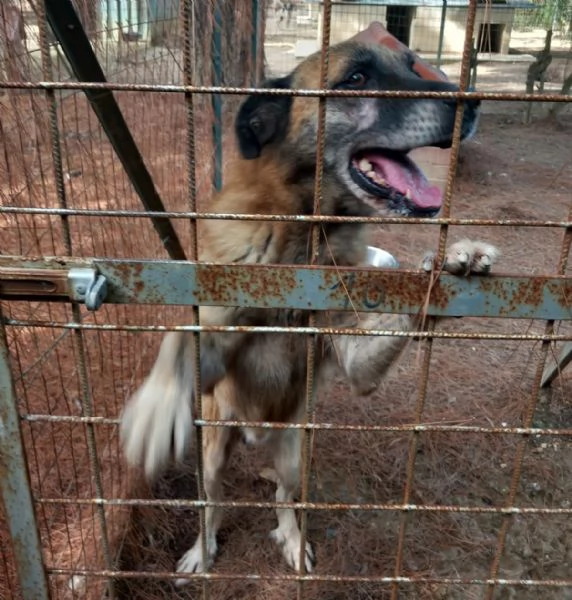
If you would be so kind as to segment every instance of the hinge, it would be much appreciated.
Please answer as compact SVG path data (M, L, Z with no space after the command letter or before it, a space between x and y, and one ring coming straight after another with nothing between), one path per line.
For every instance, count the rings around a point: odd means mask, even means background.
M83 302L88 310L93 311L98 310L105 300L107 293L107 281L105 277L92 268L71 268L68 273L68 278L72 299L78 302Z

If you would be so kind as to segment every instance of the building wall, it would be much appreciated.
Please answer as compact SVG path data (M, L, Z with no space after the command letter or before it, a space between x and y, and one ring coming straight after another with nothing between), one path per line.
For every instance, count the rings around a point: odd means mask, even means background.
M441 10L425 7L418 7L412 25L410 46L414 51L429 53L437 53L438 49L441 15ZM465 30L468 14L468 8L449 8L447 12L443 42L443 53L459 54L463 52L465 36ZM476 41L482 24L500 24L504 26L500 53L508 54L514 16L514 10L506 8L495 8L487 10L483 8L478 8L476 16L474 34Z
M330 43L334 44L347 39L366 27L373 21L379 21L386 25L386 6L369 5L335 4L332 8L331 33ZM438 50L441 21L441 8L423 7L413 7L413 18L411 28L410 47L417 52L436 54ZM446 15L446 20L442 53L461 54L463 50L468 8L448 8ZM501 48L501 53L508 53L509 46L514 16L514 12L511 8L499 7L488 9L483 7L477 10L475 29L475 38L478 39L480 27L483 23L500 24L504 26ZM320 16L317 40L321 40L323 20Z

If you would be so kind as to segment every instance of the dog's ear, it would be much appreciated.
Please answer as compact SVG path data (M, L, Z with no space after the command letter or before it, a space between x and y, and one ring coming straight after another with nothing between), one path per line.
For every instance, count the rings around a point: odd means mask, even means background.
M291 96L270 96L257 94L249 97L243 104L238 113L235 126L237 138L242 156L247 159L254 159L259 157L265 145L284 139L287 131L292 100ZM263 88L290 89L290 77L265 81Z

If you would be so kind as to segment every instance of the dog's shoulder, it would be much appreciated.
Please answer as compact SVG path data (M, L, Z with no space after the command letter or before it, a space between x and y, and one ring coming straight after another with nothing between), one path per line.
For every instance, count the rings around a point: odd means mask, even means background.
M295 192L292 187L284 184L284 177L280 166L270 161L258 160L249 161L238 161L230 167L223 189L213 197L209 209L212 213L234 215L287 215L296 214L300 212ZM203 239L203 250L201 258L206 261L257 264L284 262L282 254L292 224L284 221L266 221L255 219L244 219L231 218L206 220L201 231Z

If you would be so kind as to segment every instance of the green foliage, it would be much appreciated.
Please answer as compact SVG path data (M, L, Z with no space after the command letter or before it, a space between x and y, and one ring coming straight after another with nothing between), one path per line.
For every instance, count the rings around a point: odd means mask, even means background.
M533 28L542 28L547 30L551 29L556 33L572 38L572 0L532 0L537 6L537 8L528 10L524 9L516 12L515 24L518 29L525 30Z
M570 33L570 26L572 18L572 0L546 0L538 3L542 6L538 10L540 20L548 30L551 28L556 32L563 34Z

